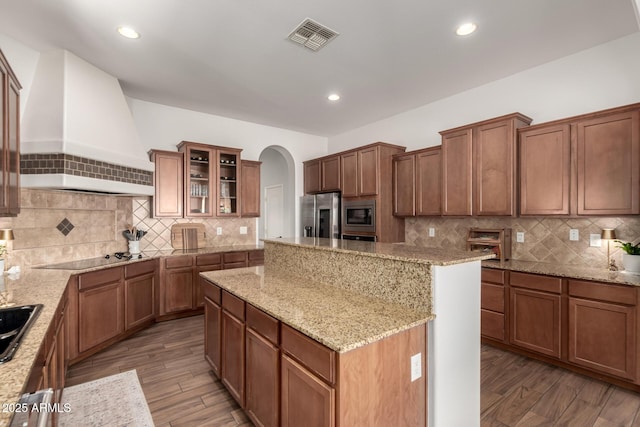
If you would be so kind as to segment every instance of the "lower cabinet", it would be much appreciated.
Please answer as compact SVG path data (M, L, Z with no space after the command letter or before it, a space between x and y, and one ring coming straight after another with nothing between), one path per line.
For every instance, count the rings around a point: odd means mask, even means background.
M394 425L426 426L426 325L421 325L351 351L339 354L203 278L201 284L205 298L205 358L231 394L240 404L256 426L313 426L324 427L360 425L383 427ZM422 376L411 382L411 366L407 361L417 354L421 355Z
M155 319L156 311L155 297L157 290L157 273L156 268L157 264L157 260L149 260L125 266L125 280L124 284L125 300L125 330L129 330L143 325L152 323Z
M281 426L286 427L304 426L313 427L335 426L335 390L290 357L282 355L282 396L281 413L282 419Z
M561 355L561 279L524 273L518 273L512 272L510 278L511 289L510 294L511 309L510 316L511 321L510 330L510 343L548 356L560 359Z
M568 332L569 338L568 359L571 363L618 377L636 380L636 367L637 327L636 288L588 282L569 280L569 309Z
M163 267L161 270L161 277L162 283L160 295L160 314L165 315L194 309L193 262L193 256L189 255L164 258L163 263Z
M239 404L244 407L245 359L245 336L244 313L244 302L226 291L222 291L222 322L221 355L221 380L230 393Z
M481 335L493 339L500 341L505 341L505 281L505 272L502 270L483 268L481 272Z
M123 270L122 266L83 274L79 275L78 288L78 353L83 353L108 341L124 332L124 313Z

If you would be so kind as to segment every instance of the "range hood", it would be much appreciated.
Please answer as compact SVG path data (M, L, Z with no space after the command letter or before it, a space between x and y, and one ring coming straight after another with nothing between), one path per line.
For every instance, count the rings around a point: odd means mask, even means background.
M21 121L21 186L27 188L40 188L74 190L102 193L136 195L153 195L153 167L140 140L127 102L117 79L67 51L56 51L41 54Z

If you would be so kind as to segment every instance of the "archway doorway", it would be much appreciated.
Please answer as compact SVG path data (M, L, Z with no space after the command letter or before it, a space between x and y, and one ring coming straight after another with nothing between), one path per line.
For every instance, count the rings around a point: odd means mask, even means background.
M259 237L295 237L295 170L293 158L287 150L280 146L269 146L263 150L259 157L261 163L261 206L263 213L260 218L259 229ZM277 199L277 189L281 185L281 203ZM271 200L267 200L267 193L271 194ZM265 221L268 217L268 228ZM282 204L277 206L273 203Z

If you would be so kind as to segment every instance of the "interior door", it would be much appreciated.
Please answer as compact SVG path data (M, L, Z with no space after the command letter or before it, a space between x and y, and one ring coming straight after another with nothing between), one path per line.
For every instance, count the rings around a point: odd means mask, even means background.
M265 187L265 238L275 238L282 237L284 226L283 222L284 216L283 191L283 185L276 185Z

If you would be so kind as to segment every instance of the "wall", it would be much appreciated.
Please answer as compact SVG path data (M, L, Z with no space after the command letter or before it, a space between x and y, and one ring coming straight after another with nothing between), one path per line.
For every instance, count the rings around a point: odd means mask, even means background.
M607 244L604 240L601 247L589 247L589 234L600 234L603 228L614 228L620 241L637 240L640 235L640 216L622 217L554 218L537 217L533 218L501 218L497 217L481 218L459 218L425 217L407 218L405 222L405 242L416 246L450 248L466 250L466 239L469 228L512 228L512 259L553 263L559 263L582 267L607 268ZM622 252L615 243L611 241L611 253L618 266L622 266L621 258ZM579 241L569 241L569 229L579 229ZM525 232L525 243L516 243L516 232ZM428 237L428 231L431 226L435 229L435 237Z
M520 112L534 119L534 124L632 103L640 102L640 55L635 54L640 50L640 32L525 71L397 115L329 138L328 143L329 154L377 141L383 141L405 146L410 150L441 144L439 131L514 112Z
M7 267L18 265L22 268L33 266L102 256L127 249L127 242L121 233L132 220L132 207L131 198L56 191L21 189L21 212L16 218L0 218L0 228L13 228L15 240L8 244ZM62 231L65 219L71 224L66 235Z
M284 236L295 236L295 221L293 217L295 210L296 199L293 187L293 180L289 175L290 168L286 160L276 147L269 147L260 154L261 168L261 187L262 189L260 197L262 210L264 210L265 204L265 193L264 188L277 185L282 185L283 189L283 206L284 214L282 219L283 231ZM260 239L265 237L265 217L262 215L259 222L260 226L259 235Z

